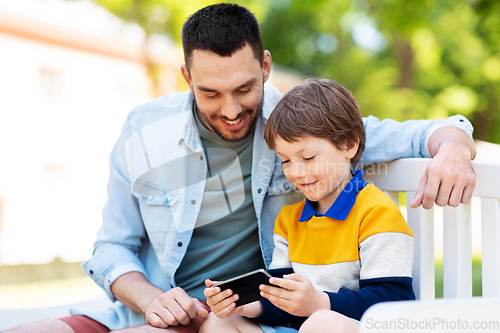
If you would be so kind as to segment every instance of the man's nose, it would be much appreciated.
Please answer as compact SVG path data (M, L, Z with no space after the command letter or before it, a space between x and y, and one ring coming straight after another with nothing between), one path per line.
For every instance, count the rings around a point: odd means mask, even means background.
M224 98L223 103L221 109L221 114L230 120L235 120L242 111L242 107L237 98L235 98L232 96L226 96L228 97Z

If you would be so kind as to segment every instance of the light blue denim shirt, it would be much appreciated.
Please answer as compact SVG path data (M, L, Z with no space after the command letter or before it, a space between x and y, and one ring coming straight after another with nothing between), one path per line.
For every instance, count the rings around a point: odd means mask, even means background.
M121 275L135 271L143 273L152 284L165 291L176 286L174 275L181 262L187 248L198 217L206 181L207 167L203 149L192 111L193 94L189 91L165 96L137 107L128 116L110 158L110 178L108 186L108 200L103 210L103 225L98 233L92 258L82 265L86 272L107 294L114 303L108 311L102 312L72 309L71 314L84 314L102 323L113 330L145 323L144 315L129 309L116 300L110 289L111 284ZM285 178L280 161L264 142L263 133L266 120L283 95L275 88L266 86L262 115L257 122L254 136L252 161L252 194L258 223L260 244L265 265L269 267L272 258L274 221L282 206L295 203L303 199L303 195ZM444 120L425 120L398 122L368 117L363 119L367 133L366 147L360 162L365 163L385 161L406 157L430 157L427 147L429 136L439 127L449 125L457 126L472 136L472 127L469 121L461 116L454 116Z

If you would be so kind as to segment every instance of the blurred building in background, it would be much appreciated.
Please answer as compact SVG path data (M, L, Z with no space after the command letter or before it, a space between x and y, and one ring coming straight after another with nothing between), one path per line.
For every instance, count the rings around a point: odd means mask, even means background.
M159 85L162 94L177 90L179 81L178 68L182 61L182 53L168 38L157 36L148 40L138 26L124 23L90 1L20 1L0 1L0 264L24 264L49 262L57 258L67 261L81 261L90 257L94 238L101 223L101 211L106 199L106 186L108 174L108 157L127 114L134 106L152 99L154 95L148 69L151 64L161 65L162 73Z
M90 258L94 239L101 224L101 211L106 199L106 187L108 175L108 157L118 137L127 113L135 106L158 96L187 88L180 75L179 66L183 63L182 50L164 35L147 37L139 26L123 22L89 0L70 1L56 0L18 0L14 1L0 1L0 265L46 263L58 258L66 262L80 262ZM274 69L270 82L284 92L300 81L298 74ZM158 73L152 82L150 72L153 65Z

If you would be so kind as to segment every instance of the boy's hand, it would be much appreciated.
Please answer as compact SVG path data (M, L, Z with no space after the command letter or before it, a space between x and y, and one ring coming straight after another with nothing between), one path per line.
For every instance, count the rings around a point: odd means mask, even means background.
M282 279L278 278L271 278L270 283L282 288L273 287L265 285L260 286L262 296L266 298L277 307L293 315L305 317L309 317L314 312L321 309L331 309L330 300L326 293L316 290L309 280L305 277L297 274L291 274L289 275L284 275Z
M237 307L235 301L240 297L237 295L233 295L232 290L228 289L222 292L219 287L210 287L217 282L206 279L205 283L207 287L204 292L204 294L207 298L207 303L218 318L224 318L236 315L240 315L245 317L252 318L258 317L263 311L262 303L259 301L254 302Z
M204 291L204 294L207 299L207 303L210 307L212 311L219 318L224 318L232 316L237 314L241 314L243 308L241 307L236 308L236 304L235 301L240 297L237 295L233 295L232 290L228 289L221 292L221 289L218 287L212 287L213 284L217 283L216 281L212 281L208 279L204 281L207 287Z

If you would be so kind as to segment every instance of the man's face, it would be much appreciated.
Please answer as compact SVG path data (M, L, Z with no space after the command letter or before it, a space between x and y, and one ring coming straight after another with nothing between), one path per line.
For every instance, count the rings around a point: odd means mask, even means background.
M262 67L254 56L250 46L246 45L229 57L222 57L212 51L194 49L189 73L185 65L181 66L181 71L187 83L195 98L199 118L203 125L227 140L233 141L243 139L249 134L262 110L264 91L263 86L269 77L271 66L271 59L268 50L264 54L264 61Z

